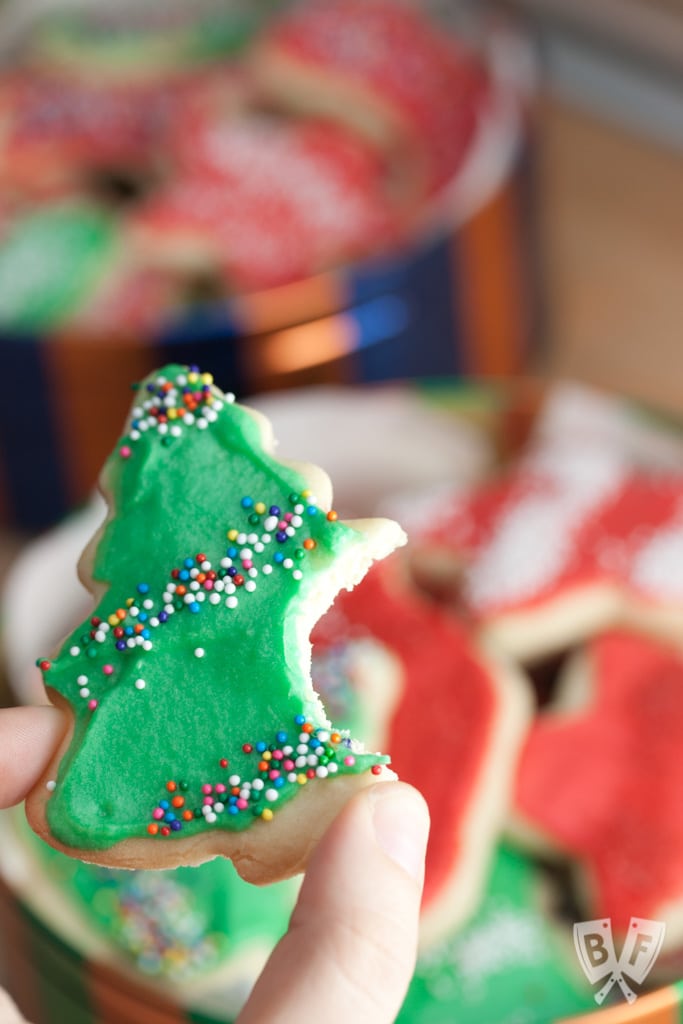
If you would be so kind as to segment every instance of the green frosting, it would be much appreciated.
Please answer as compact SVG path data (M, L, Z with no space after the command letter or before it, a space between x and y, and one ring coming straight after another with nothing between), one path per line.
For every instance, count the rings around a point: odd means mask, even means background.
M200 17L196 12L175 22L172 13L166 19L155 4L147 25L144 11L139 11L128 17L110 9L52 15L36 32L31 47L36 56L45 60L93 74L105 72L132 76L149 74L150 69L177 71L221 57L238 53L244 48L264 21L273 0L248 1L238 3L232 2L226 10L219 9Z
M441 1024L445 1021L456 1021L460 1024L543 1024L596 1008L591 990L579 970L569 933L563 936L539 898L539 869L526 857L502 845L498 850L485 895L474 918L451 937L421 957L397 1024Z
M355 558L365 543L363 535L318 508L304 478L263 451L259 424L247 410L233 404L195 369L172 365L142 383L124 438L106 464L104 482L114 509L95 551L92 579L108 587L92 618L72 633L53 662L41 662L46 685L67 700L74 714L74 737L62 760L46 813L51 833L66 847L103 850L122 840L147 835L156 843L218 829L260 828L306 784L334 784L333 776L365 771L388 759L355 751L350 739L331 728L306 672L310 603L321 589L334 592L339 586L339 560Z
M40 330L54 326L74 311L100 280L110 265L117 241L117 230L112 220L103 213L90 208L65 205L31 215L16 223L0 247L0 325L17 330Z

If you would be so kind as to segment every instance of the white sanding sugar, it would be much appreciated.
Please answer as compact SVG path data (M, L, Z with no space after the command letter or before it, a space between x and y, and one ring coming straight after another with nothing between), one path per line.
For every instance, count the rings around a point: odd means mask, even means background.
M655 534L638 550L633 559L630 574L631 581L638 590L655 599L683 600L683 519Z

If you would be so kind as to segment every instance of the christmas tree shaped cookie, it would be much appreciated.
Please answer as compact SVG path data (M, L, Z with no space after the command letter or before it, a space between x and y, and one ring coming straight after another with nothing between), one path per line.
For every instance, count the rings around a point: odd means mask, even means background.
M68 712L70 726L48 770L26 803L32 827L55 847L85 860L115 867L176 867L226 855L248 881L267 882L299 871L325 827L356 788L387 776L387 757L365 753L356 741L330 724L310 682L310 630L341 588L354 586L372 562L405 541L399 526L385 519L342 523L330 507L330 481L316 466L280 463L270 453L272 442L268 423L218 390L198 368L170 365L141 382L121 441L105 465L101 485L109 504L109 517L82 557L80 574L96 600L93 615L68 637L55 657L39 661L50 699Z

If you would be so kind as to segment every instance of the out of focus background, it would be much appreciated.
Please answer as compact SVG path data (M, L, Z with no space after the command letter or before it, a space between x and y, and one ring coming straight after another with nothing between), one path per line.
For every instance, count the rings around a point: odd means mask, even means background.
M204 364L239 395L295 385L445 376L506 378L517 374L567 375L616 390L674 412L678 408L676 324L681 304L675 255L681 240L681 19L676 3L570 4L531 2L426 4L453 34L453 50L424 73L432 39L424 32L413 78L398 73L405 40L397 28L392 62L330 58L322 33L299 46L296 29L271 30L269 20L283 4L158 3L157 5L7 2L2 6L3 69L0 100L0 349L10 382L0 408L0 510L4 520L20 527L42 528L85 499L125 411L127 382L170 357ZM379 19L344 29L351 46L387 29Z
M423 542L413 583L462 624L469 640L499 623L500 609L476 606L477 568L490 563L476 535L481 508L494 540L505 530L478 488L513 477L501 509L527 499L528 472L554 500L540 554L531 535L529 565L555 551L620 598L569 633L511 647L497 634L501 654L523 672L535 706L550 709L568 655L625 620L677 643L681 601L656 573L655 617L636 602L635 539L620 562L579 546L568 556L564 536L598 534L613 555L615 520L642 527L641 510L658 510L647 530L681 529L673 511L683 484L672 484L666 509L650 496L651 472L682 479L683 287L683 9L677 0L114 0L2 0L0 18L0 575L7 578L2 621L6 702L42 700L40 678L31 661L85 613L87 601L72 576L77 554L103 514L93 494L101 464L120 434L134 381L167 362L194 364L272 417L283 457L311 459L330 470L341 514L393 513ZM215 865L205 875L129 876L67 866L8 823L0 929L21 939L5 950L5 978L34 1024L139 1024L142 1004L154 1005L158 1021L217 1021L237 1010L292 904L293 888L263 901ZM473 908L454 907L451 928L428 940L403 1018L407 1024L546 1024L595 1007L568 942L572 918L616 915L570 880L578 853L550 867L533 847L508 845L515 794L488 820ZM318 667L320 689L370 728L345 662L336 656ZM672 943L661 983L680 978L683 946ZM557 595L534 593L510 598L514 614ZM509 566L500 547L490 577L505 584ZM683 906L683 871L662 902ZM633 912L656 917L655 899ZM620 513L600 519L612 499ZM515 759L499 770L515 778Z
M675 280L675 256L682 242L683 221L678 203L682 179L681 133L682 121L683 23L680 5L666 0L563 4L552 0L521 0L505 6L519 15L534 41L539 75L537 210L540 218L547 369L626 392L676 412L681 408L677 381L680 353L675 331L681 315L681 296Z

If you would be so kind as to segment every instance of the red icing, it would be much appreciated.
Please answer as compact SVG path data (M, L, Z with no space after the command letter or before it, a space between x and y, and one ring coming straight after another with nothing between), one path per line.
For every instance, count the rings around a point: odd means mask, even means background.
M157 88L99 87L47 77L17 74L3 81L0 102L3 120L3 180L24 190L50 191L67 180L76 180L85 169L105 165L139 164L151 160L167 126L171 112L171 99L166 90Z
M336 126L313 123L291 124L254 119L207 128L195 153L197 172L173 185L150 200L133 218L134 229L160 242L163 250L174 235L183 246L188 237L197 241L237 290L248 290L277 286L305 276L325 267L382 247L395 235L394 215L382 194L381 168L374 154L364 144Z
M567 500L571 493L571 485L553 477L522 470L482 488L467 500L457 499L452 508L445 508L434 527L425 534L422 543L429 547L442 546L463 561L462 598L471 615L479 622L487 622L502 613L533 609L576 588L597 582L603 577L597 567L592 538L600 513L612 494L599 494L574 514L567 516ZM515 520L523 526L524 532L509 530Z
M418 10L393 0L328 0L304 5L282 21L272 35L270 44L291 58L319 68L323 90L325 74L341 75L354 85L367 88L369 97L375 96L390 105L412 143L424 148L431 162L430 189L442 185L454 174L474 133L478 108L485 88L484 73L445 32L441 32Z
M652 600L667 601L667 593L657 594L656 580L649 576L650 586L635 561L661 532L680 526L683 539L683 479L633 476L615 482L615 487L596 491L595 500L588 500L573 518L564 520L566 503L572 496L572 487L557 479L523 470L483 487L468 498L457 495L441 509L437 518L420 542L428 548L443 548L463 562L462 597L476 619L485 622L502 613L533 609L583 586L611 583L632 594L642 593ZM517 581L512 579L512 589L507 591L503 559L491 556L508 521L537 502L545 502L547 520L556 519L551 532L538 531L538 551L532 555L550 567L532 590L514 592ZM500 574L500 585L493 585L486 600L480 599L475 580L486 558L491 572ZM683 574L683 544L682 540L680 570ZM679 591L683 602L683 582ZM534 525L529 532L533 542ZM664 574L665 564L658 569Z
M656 603L683 602L683 479L666 477L662 478L633 477L627 481L611 503L604 509L591 538L601 572L616 580L632 595ZM651 558L658 540L677 534L681 537L680 543L665 550L660 549L655 559ZM644 565L644 558L648 558L648 566Z
M180 175L200 173L208 170L205 153L206 141L209 132L222 130L231 119L241 116L247 108L250 97L249 83L239 65L227 64L199 71L176 84L172 118L167 139L168 153Z
M586 709L569 715L550 711L542 714L532 728L520 762L516 788L516 807L521 816L535 825L557 847L582 861L594 896L591 914L611 917L616 928L625 929L632 915L655 919L668 901L683 901L683 759L680 754L683 731L683 662L681 655L642 636L614 632L597 639L590 646L592 697Z
M419 543L425 545L435 545L457 553L468 563L474 558L477 552L489 539L504 508L526 489L513 475L487 482L468 495L458 491L449 498L445 497L440 498L440 507L433 512L433 519L420 535Z
M475 653L462 627L450 616L407 589L401 578L399 561L392 559L374 568L353 592L339 594L331 612L319 623L313 634L314 645L323 649L357 636L369 636L385 645L402 662L404 685L401 698L388 730L388 748L392 757L392 766L402 779L417 786L426 798L432 817L423 905L427 907L438 901L440 893L458 867L463 833L470 828L481 808L473 804L481 775L491 755L491 735L498 713L497 697L488 670Z

